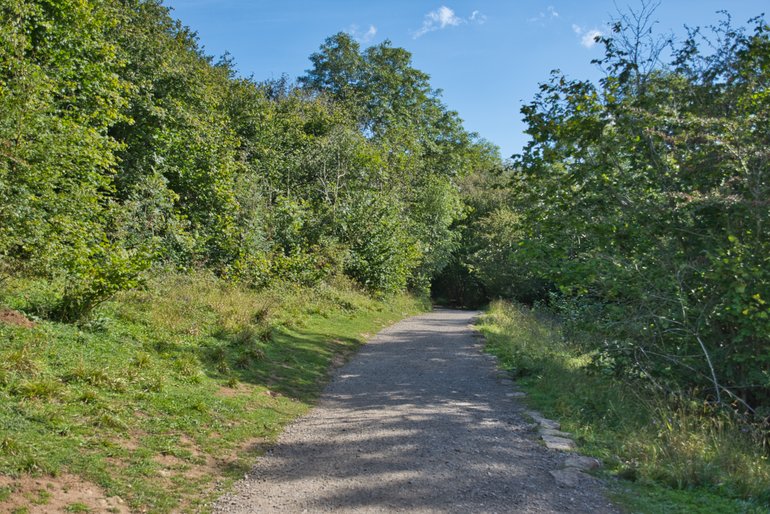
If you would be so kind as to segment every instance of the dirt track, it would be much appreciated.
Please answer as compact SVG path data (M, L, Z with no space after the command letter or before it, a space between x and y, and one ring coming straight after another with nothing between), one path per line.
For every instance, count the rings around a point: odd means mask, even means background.
M438 310L428 314L407 319L381 332L338 372L316 408L285 431L275 448L259 460L252 472L214 506L217 513L304 512L617 512L603 496L600 481L582 474L576 487L559 487L548 471L560 469L567 454L544 448L517 400L509 396L512 386L499 378L493 359L482 353L482 339L468 326L477 312Z

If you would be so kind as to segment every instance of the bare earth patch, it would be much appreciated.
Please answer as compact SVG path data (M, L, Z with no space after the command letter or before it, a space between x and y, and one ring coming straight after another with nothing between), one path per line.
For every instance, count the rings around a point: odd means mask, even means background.
M121 498L114 496L109 498L100 487L75 475L63 474L56 477L37 477L23 476L19 478L0 476L0 488L7 488L11 490L10 497L0 504L0 512L12 512L17 509L26 508L29 514L39 514L62 513L67 512L68 507L79 504L88 508L92 512L130 513L129 508Z
M31 328L35 326L34 322L30 320L22 313L11 309L4 308L0 308L0 323L3 323L7 325L19 326L27 328Z

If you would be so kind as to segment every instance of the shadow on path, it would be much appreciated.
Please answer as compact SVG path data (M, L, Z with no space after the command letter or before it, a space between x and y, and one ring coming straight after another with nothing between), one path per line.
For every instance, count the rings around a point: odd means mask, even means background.
M288 428L274 448L261 458L246 480L239 482L234 492L219 499L215 512L393 512L615 512L602 495L599 482L587 475L578 488L558 488L548 471L559 468L565 455L544 449L537 441L531 425L520 415L520 406L506 394L512 391L497 379L493 359L481 352L481 339L468 326L477 312L440 310L427 315L411 318L379 333L350 363L339 370L314 411Z

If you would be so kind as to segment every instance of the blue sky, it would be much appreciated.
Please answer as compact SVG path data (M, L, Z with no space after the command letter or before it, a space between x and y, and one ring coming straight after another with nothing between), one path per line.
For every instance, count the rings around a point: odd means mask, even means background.
M602 55L601 46L592 44L592 34L607 31L607 24L617 13L617 7L638 6L638 1L610 0L581 1L533 0L397 0L377 1L343 0L166 0L165 4L173 8L172 15L197 32L207 54L218 56L227 51L232 55L241 74L260 80L288 75L294 79L309 67L308 58L328 36L340 31L352 33L364 47L388 39L413 53L414 66L429 74L433 87L443 89L443 101L464 119L466 127L499 146L504 157L517 153L527 141L519 109L536 94L538 83L546 81L551 70L557 68L573 78L598 79L598 70L589 61ZM684 24L692 26L713 24L719 20L718 10L729 10L736 24L743 24L769 7L766 0L662 0L656 12L659 31L682 36Z

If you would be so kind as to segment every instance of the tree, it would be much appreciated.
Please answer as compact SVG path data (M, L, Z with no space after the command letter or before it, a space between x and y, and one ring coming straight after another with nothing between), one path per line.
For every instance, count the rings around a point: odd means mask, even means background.
M598 329L602 362L627 375L648 376L665 389L698 389L714 402L736 401L751 409L770 402L769 362L762 357L770 346L767 329L770 278L767 274L768 236L767 232L768 162L766 131L757 129L768 117L768 26L755 19L753 35L733 28L727 22L715 28L714 44L697 29L675 53L671 66L659 65L660 43L648 38L650 14L644 11L622 19L615 27L616 35L605 39L606 56L601 62L608 74L596 85L555 74L523 112L533 139L516 161L515 206L521 230L512 258L514 265L536 270L536 276L558 286L568 305ZM635 20L640 26L625 27L622 21ZM703 47L715 47L716 53L704 52Z

